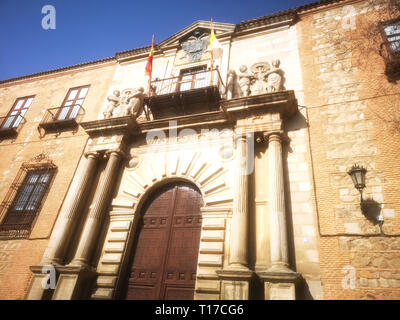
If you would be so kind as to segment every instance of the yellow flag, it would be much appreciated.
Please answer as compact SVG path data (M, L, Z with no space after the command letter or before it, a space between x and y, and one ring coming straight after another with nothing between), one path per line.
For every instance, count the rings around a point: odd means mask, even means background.
M215 35L214 31L212 28L210 38L209 51L213 51L215 52L217 50L222 49L222 48L218 40Z

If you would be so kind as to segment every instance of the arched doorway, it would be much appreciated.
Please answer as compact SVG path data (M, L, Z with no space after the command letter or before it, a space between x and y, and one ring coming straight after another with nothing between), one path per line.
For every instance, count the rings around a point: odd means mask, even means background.
M164 300L177 299L193 299L200 239L202 196L196 187L186 183L172 183L164 186L155 192L148 200L143 207L138 233L129 271L126 295L126 299L160 299Z

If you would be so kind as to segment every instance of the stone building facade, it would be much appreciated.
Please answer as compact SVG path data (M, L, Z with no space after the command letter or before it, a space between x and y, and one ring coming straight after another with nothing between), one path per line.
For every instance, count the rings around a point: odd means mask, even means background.
M0 297L11 299L397 299L400 293L400 256L398 182L400 167L396 161L400 144L392 131L393 115L398 98L396 54L381 49L399 42L390 35L364 47L366 25L380 26L383 21L398 26L397 20L390 20L391 8L387 1L343 1L315 3L243 22L239 24L214 23L213 27L221 48L212 55L209 51L210 23L199 20L155 46L152 81L149 87L144 72L150 47L119 52L112 58L0 82L0 103L3 117L0 149L6 160L2 164L0 234ZM362 201L347 171L356 163L367 169ZM12 116L19 115L26 105L28 110L17 124ZM24 224L18 219L18 214L25 216ZM366 49L371 56L365 64Z

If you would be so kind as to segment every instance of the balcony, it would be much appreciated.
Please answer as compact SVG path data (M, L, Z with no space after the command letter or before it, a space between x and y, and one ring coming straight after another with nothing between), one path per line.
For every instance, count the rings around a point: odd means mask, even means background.
M225 88L218 69L199 70L175 77L163 79L156 79L151 82L151 96L145 98L145 103L151 111L154 120L162 119L179 116L210 112L219 110L219 103L221 96L224 92Z
M43 137L47 133L59 133L66 130L72 130L74 134L78 129L80 121L85 113L85 111L81 105L77 104L73 105L55 108L47 109L45 115L40 123L38 128L40 136Z
M385 42L381 44L380 54L383 58L385 62L385 73L389 79L396 80L400 78L400 40L396 40L389 42Z
M11 139L15 138L18 134L22 127L26 122L25 118L20 114L16 114L18 115L10 115L6 117L0 117L0 124L1 122L0 131L0 140L3 139Z

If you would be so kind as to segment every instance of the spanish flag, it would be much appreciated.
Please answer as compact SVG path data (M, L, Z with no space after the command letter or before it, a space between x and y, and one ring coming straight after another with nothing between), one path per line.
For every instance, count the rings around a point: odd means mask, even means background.
M153 34L152 41L152 46L145 69L145 74L150 76L149 77L151 78L152 70L152 66L154 51L154 36Z

